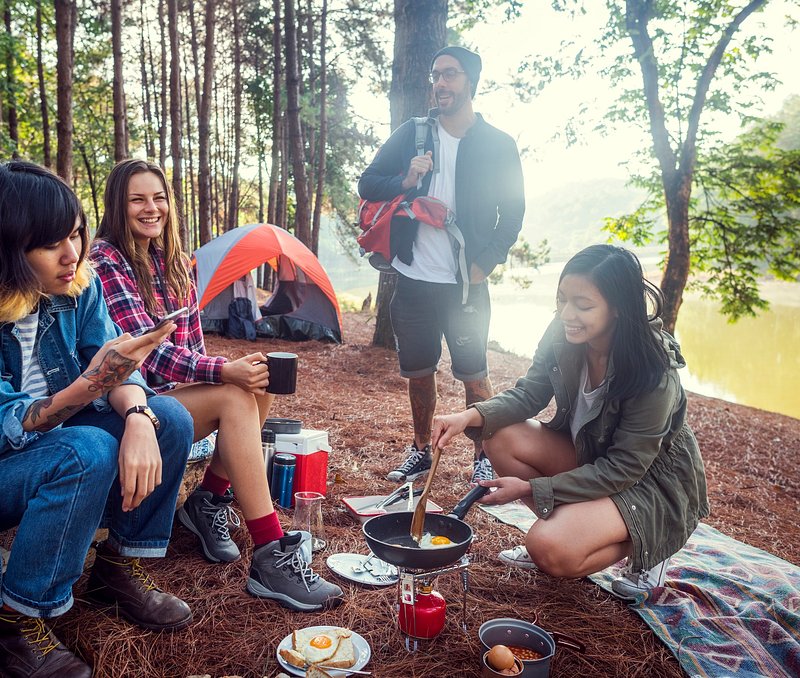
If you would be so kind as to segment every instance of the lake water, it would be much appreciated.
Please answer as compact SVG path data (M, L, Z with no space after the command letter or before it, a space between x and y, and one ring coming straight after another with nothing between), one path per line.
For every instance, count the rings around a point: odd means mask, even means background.
M691 294L686 296L680 311L676 333L688 366L680 372L684 387L693 392L800 418L800 284L771 282L764 285L764 292L771 304L771 309L755 318L745 318L732 325L716 311L716 303ZM490 338L505 349L522 356L531 356L555 309L555 290L563 263L550 263L537 272L526 274L533 281L526 290L511 282L491 286L492 315ZM331 258L320 256L337 292L363 299L371 290L374 301L378 275L367 265L342 264L342 257Z

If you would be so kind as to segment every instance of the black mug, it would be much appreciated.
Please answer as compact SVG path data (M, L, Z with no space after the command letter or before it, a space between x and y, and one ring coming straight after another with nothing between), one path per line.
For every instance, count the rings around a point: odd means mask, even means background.
M291 394L295 393L296 389L297 367L298 357L295 353L281 352L272 352L267 354L267 362L269 370L269 383L266 389L268 393L275 394Z

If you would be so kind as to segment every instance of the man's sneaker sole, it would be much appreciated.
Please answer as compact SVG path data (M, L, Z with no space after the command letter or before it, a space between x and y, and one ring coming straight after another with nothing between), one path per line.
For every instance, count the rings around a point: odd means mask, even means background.
M249 578L247 582L246 588L249 593L255 597L274 600L286 608L302 612L318 611L324 609L328 609L336 607L342 602L342 598L335 598L329 599L322 603L317 604L303 603L284 594L279 593L266 588L254 579Z
M198 529L194 525L185 509L182 507L177 511L177 516L180 523L197 537L204 555L207 560L213 563L228 562L235 562L241 559L241 554L231 560L224 560L212 554L207 548L204 540Z

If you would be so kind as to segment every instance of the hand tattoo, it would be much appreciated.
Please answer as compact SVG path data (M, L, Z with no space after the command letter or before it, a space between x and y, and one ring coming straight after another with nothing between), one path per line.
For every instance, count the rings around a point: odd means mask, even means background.
M136 370L136 361L122 355L113 348L108 350L99 366L80 375L90 382L89 391L94 392L105 393L116 387L131 375Z

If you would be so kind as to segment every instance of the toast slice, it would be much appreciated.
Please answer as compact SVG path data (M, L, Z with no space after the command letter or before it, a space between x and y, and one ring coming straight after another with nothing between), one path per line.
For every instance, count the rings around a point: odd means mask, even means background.
M281 657L288 663L299 668L304 668L306 664L305 656L293 649L281 649L280 652Z
M336 651L331 658L324 661L323 663L326 668L350 668L356 663L355 650L352 641L351 635L342 636Z
M306 678L333 678L332 674L329 673L324 669L316 665L311 664L306 670Z

